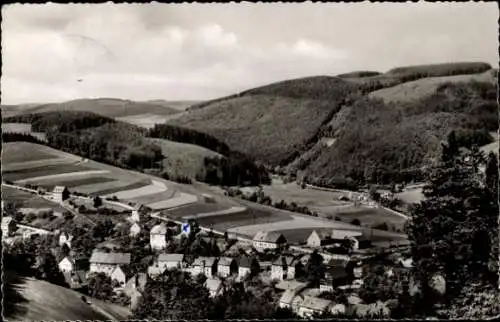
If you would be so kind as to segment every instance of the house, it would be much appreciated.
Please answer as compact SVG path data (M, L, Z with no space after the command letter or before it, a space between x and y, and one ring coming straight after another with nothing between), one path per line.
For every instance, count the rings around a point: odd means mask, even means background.
M138 236L140 234L141 230L141 229L140 225L136 222L135 222L131 225L130 229L129 236L134 237Z
M59 238L58 242L59 246L67 245L69 249L70 247L71 249L71 241L73 240L73 236L70 234L66 232L62 232L59 236Z
M52 193L53 199L57 202L61 203L66 199L69 194L69 193L68 189L64 186L55 186Z
M242 256L239 260L238 267L238 276L239 278L243 278L247 276L251 273L251 268L252 260L250 257L246 256Z
M286 244L287 242L286 238L280 233L271 231L272 232L267 232L259 231L254 237L252 243L255 249L259 251L263 251L267 249L276 249L280 248Z
M214 277L217 273L218 266L217 265L217 259L213 257L197 257L191 265L190 270L192 275L196 275L203 274L208 278L210 278Z
M282 280L286 278L288 269L287 261L286 257L282 256L281 256L273 262L271 268L271 278L274 279Z
M206 288L209 290L210 294L211 297L215 297L223 292L223 284L221 280L217 278L208 278L205 283Z
M123 293L130 297L130 308L132 309L136 308L139 303L139 301L143 294L145 290L146 284L148 281L148 275L144 273L137 273L129 279L123 288Z
M173 253L173 254L162 253L158 255L156 262L157 266L165 269L182 268L184 257L184 255L182 254Z
M103 273L111 277L111 275L117 266L122 265L126 266L130 264L131 258L131 253L120 253L112 252L108 253L95 250L92 255L89 261L90 263L90 273Z
M147 207L142 204L136 204L133 208L131 214L131 216L127 219L131 222L139 222L140 220L141 215L147 212Z
M119 286L119 288L123 288L128 280L132 277L132 274L128 266L117 265L111 274L111 280L117 282Z
M313 230L309 237L307 239L307 245L311 247L318 248L326 245L331 244L335 241L330 237L332 236L332 232L329 230Z
M238 273L238 265L237 261L233 258L226 257L222 257L218 260L217 271L218 275L221 277L227 277Z
M348 271L353 269L348 265L349 263L348 261L336 260L332 260L327 263L325 273L325 279L320 285L320 289L322 284L324 292L328 290L333 290L333 288L349 284L353 278L352 277L352 272Z
M11 236L16 229L16 223L12 217L8 216L4 217L2 217L1 227L2 231L2 234L3 238Z
M59 261L58 266L60 271L64 273L65 272L74 272L80 270L86 270L88 266L88 262L87 259L83 258L75 259L71 256L67 255L69 256L65 256Z
M159 250L164 249L167 245L167 239L166 237L167 233L167 229L166 224L162 223L160 224L155 226L151 229L150 234L150 240L151 248L154 250Z
M310 317L314 314L320 314L327 311L333 304L332 301L315 297L305 296L303 301L299 304L299 308L297 314L302 317Z

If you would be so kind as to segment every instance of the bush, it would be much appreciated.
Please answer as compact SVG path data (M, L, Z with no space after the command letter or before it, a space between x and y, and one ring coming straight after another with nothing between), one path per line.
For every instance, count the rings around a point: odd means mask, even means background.
M353 219L351 222L352 225L360 226L361 225L361 221L360 220L356 218L357 219Z

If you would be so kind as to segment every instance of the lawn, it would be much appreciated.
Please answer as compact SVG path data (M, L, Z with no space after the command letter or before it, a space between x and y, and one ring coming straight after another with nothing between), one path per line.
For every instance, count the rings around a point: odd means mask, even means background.
M359 207L353 207L344 209L339 211L334 214L339 217L344 221L350 223L352 220L357 219L364 225L372 226L386 222L389 225L394 225L398 229L402 229L406 219L403 217L398 216L382 208L370 208L361 206Z
M408 204L417 203L423 200L424 196L422 192L422 188L419 188L415 189L407 189L406 191L396 194L396 197L404 202Z
M215 203L211 203L197 202L192 204L166 211L165 210L165 214L169 217L178 220L182 219L184 217L190 216L202 213L217 211L229 208L222 205Z
M171 189L168 190L164 192L156 193L144 196L133 198L126 199L136 203L145 204L153 203L172 198L176 192L175 190Z
M2 174L5 180L15 181L20 180L45 176L76 172L84 171L93 169L77 164L67 164L65 165L52 165L42 166L34 168L5 171Z
M125 199L138 198L138 197L151 195L163 192L164 192L168 189L164 186L161 186L153 184L148 185L140 187L141 188L128 189L126 190L124 189L120 191L111 193L114 197L115 196L120 199Z

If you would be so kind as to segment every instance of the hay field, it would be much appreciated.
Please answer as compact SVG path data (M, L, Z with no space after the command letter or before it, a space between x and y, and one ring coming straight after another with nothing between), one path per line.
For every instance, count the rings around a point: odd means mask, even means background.
M122 190L111 194L115 196L120 199L124 199L137 198L142 196L146 196L155 194L163 192L167 190L167 186L161 186L153 184L149 184L151 185L144 186L139 188L127 190ZM110 194L106 195L105 196L105 197L109 197L112 195Z
M274 179L272 185L262 187L264 192L275 202L282 200L286 201L288 203L294 202L299 205L310 207L320 207L342 205L347 203L339 201L339 197L349 195L345 193L325 191L308 188L302 189L295 183L284 184Z

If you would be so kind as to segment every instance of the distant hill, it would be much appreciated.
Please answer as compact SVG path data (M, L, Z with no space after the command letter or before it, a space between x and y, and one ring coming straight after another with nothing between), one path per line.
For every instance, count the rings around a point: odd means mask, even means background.
M144 102L138 102L127 100L108 98L99 98L97 99L79 99L61 103L40 104L33 106L8 106L5 110L2 105L2 116L5 117L28 113L36 113L58 111L82 111L91 112L110 117L123 117L133 115L143 114L170 115L178 112L178 110L167 105Z
M417 173L434 159L440 148L440 141L452 130L459 131L465 144L488 144L493 140L488 131L495 131L498 123L496 97L496 82L497 72L485 63L463 62L394 68L386 73L363 71L344 74L337 76L320 76L290 80L267 85L222 98L193 105L185 112L167 123L198 130L212 135L224 142L232 149L240 151L271 167L280 166L279 171L306 176L310 182L327 185L335 181L348 179L358 182L388 182L418 179Z
M168 101L166 100L159 99L155 100L149 100L144 102L146 103L164 106L169 108L177 110L182 111L188 108L193 105L194 105L200 102L198 101Z

